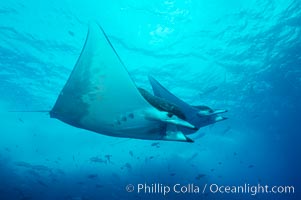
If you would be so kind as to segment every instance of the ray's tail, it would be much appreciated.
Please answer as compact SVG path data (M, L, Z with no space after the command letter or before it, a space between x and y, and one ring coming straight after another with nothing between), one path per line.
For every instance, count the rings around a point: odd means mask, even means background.
M7 112L11 112L18 113L16 112L23 113L50 113L50 110L10 110Z

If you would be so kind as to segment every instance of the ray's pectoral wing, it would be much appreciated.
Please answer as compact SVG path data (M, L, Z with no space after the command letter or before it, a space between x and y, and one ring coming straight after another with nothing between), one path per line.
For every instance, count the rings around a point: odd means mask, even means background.
M53 108L50 112L51 117L56 118L73 126L112 136L146 139L157 139L183 141L190 141L190 139L185 137L182 133L174 129L167 128L167 125L173 124L173 126L186 127L193 130L195 127L186 121L170 116L168 112L160 111L147 102L147 100L142 96L134 83L131 79L124 65L105 34L101 27L96 24L91 24L84 47L78 60L67 82L61 92Z
M96 24L91 24L89 30L85 44L80 56L68 80L60 94L53 108L50 113L52 117L59 119L74 126L91 130L103 129L103 131L110 131L112 128L112 123L116 123L121 114L129 113L129 117L133 117L129 111L144 109L151 107L143 98L138 91L135 85L131 79L122 62L109 41L101 27Z
M112 136L146 139L156 139L186 141L191 141L184 136L180 132L167 129L167 124L186 127L192 129L196 127L185 121L177 118L170 118L168 113L160 111L149 104L139 92L136 86L130 77L124 65L105 34L101 27L96 24L91 24L84 47L78 60L67 82L61 92L53 108L50 112L50 116L76 127L85 129Z

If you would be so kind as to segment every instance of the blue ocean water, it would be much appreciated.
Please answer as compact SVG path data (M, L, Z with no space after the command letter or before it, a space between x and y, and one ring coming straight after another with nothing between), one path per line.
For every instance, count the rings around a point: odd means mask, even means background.
M169 0L138 1L128 0L109 1L77 0L45 1L29 0L9 0L0 2L0 168L0 199L134 199L300 199L300 183L301 85L301 0L231 0L227 1ZM90 20L101 24L136 84L151 91L147 77L149 73L180 98L193 105L204 105L230 110L226 115L229 119L201 129L190 137L196 141L192 143L141 140L110 137L79 129L50 118L47 113L8 112L18 110L50 110L67 79L82 49ZM294 186L294 192L285 192L280 189L277 193L255 194L253 189L243 194L214 192L215 186L258 186L258 184L271 186ZM160 189L170 187L172 191L175 184L185 187L182 192L171 191L164 195ZM135 190L128 192L129 187Z

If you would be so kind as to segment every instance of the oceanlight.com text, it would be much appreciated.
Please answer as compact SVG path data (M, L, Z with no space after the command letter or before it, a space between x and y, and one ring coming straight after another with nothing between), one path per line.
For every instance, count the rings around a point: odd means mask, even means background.
M258 194L294 194L295 191L294 186L273 186L257 184L258 185L252 185L248 184L244 184L239 186L220 185L216 184L210 184L209 187L209 192L212 193L231 194L249 194L254 196ZM207 187L207 185L204 186Z
M160 194L164 196L171 193L180 194L203 194L207 193L216 194L248 194L254 196L260 194L294 194L295 190L294 186L280 186L282 185L274 186L264 185L260 184L254 185L247 184L247 183L239 185L221 185L213 183L209 184L198 185L193 183L185 184L176 183L172 185L159 183L140 183L136 184L128 184L125 188L127 192L141 194Z

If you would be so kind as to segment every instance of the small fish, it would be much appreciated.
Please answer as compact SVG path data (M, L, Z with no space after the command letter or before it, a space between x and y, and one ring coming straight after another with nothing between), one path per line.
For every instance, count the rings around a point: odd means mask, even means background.
M197 174L199 175L195 178L198 180L199 180L207 175L203 174Z
M21 123L25 123L24 122L22 118L18 118L18 119Z
M132 166L128 163L127 162L124 166L129 170L133 169L132 168Z
M235 152L232 154L235 156L238 154Z
M195 153L187 160L190 161L197 157L198 155L197 151L196 153Z
M159 142L155 142L150 145L153 146L157 148L160 148L160 143Z
M210 171L212 172L216 170L212 168Z
M32 168L32 165L29 163L21 161L22 162L14 162L15 165L20 167L31 168Z
M73 37L74 36L74 32L69 30L68 33L69 35Z
M222 165L222 162L218 162L219 165Z
M97 157L91 157L90 160L90 162L101 163L106 163L107 161L101 158Z
M131 151L129 151L130 156L133 157L133 152Z
M223 135L224 134L228 133L231 129L231 127L229 126L223 131Z
M177 174L175 173L170 173L170 176L175 176Z
M90 179L94 179L98 177L98 175L96 174L89 174L87 177Z
M153 159L154 157L155 156L150 156L149 159Z
M109 163L111 163L111 159L112 155L108 155L110 154L106 155L105 156L105 157Z
M254 168L255 166L251 164L247 167L250 168Z
M51 172L52 171L49 167L42 165L33 165L31 168L38 171L44 171Z

